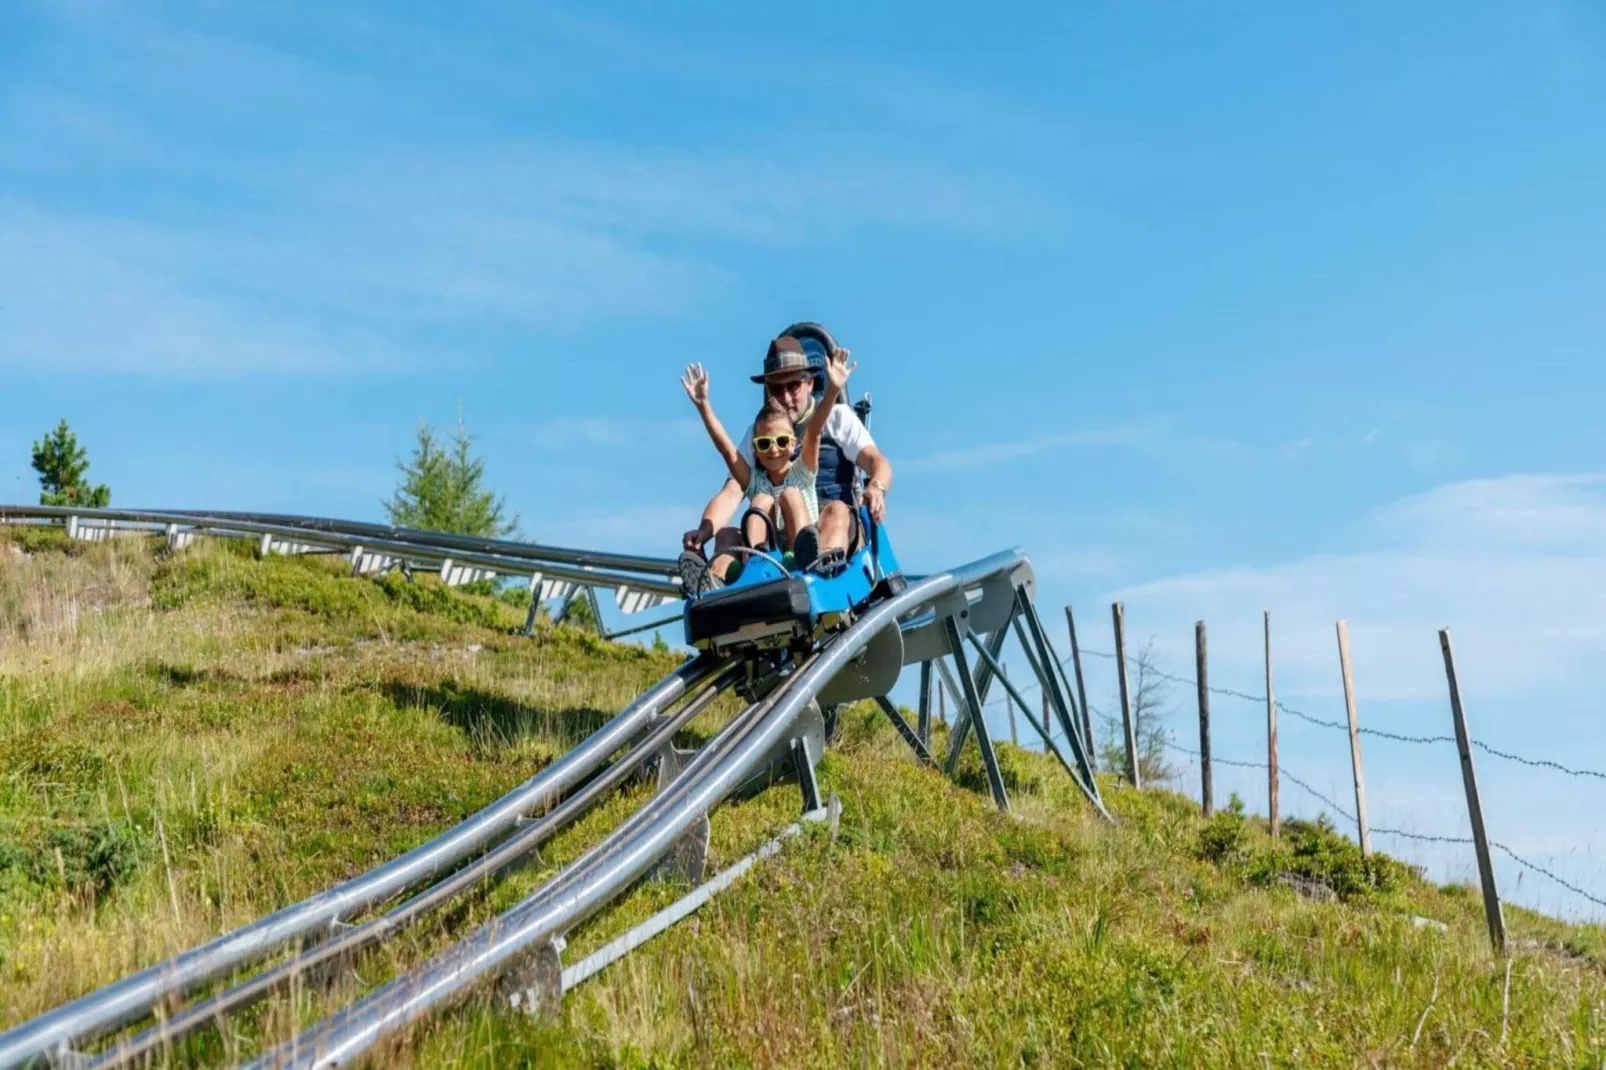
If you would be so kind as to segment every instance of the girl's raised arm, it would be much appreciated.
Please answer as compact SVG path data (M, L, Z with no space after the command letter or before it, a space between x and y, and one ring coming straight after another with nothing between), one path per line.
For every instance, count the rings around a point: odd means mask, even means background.
M826 364L827 387L804 431L802 445L802 461L810 471L818 471L820 442L832 410L849 377L856 368L856 364L848 364L849 349L839 348L828 356Z
M751 478L751 468L726 432L714 411L709 396L709 376L699 363L688 366L681 382L688 396L696 407L710 437L725 463L731 475L745 490Z

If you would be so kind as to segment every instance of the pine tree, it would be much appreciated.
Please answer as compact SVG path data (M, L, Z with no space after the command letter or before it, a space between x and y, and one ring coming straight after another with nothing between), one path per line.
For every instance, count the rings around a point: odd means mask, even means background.
M55 506L80 506L88 508L103 508L110 504L110 490L105 484L90 485L85 482L85 474L90 465L85 452L64 417L54 430L46 434L42 441L32 443L32 466L39 474L41 486L40 504Z
M473 442L460 413L455 435L450 445L441 443L428 423L420 423L411 460L397 464L404 477L393 496L385 505L391 524L412 528L485 537L497 537L511 533L519 527L517 514L508 520L504 500L482 486L484 462L470 453Z

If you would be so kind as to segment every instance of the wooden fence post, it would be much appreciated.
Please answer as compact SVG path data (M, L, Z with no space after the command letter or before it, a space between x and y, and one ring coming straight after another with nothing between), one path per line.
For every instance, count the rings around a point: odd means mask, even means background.
M1209 696L1207 658L1207 639L1205 622L1199 620L1196 624L1196 675L1199 718L1202 812L1207 819L1214 813L1209 719Z
M1506 934L1502 910L1497 890L1470 745L1470 737L1460 693L1449 629L1438 632L1446 670L1457 744L1477 857L1490 936L1497 953L1506 954Z
M1092 731L1090 708L1088 704L1082 665L1071 606L1067 605L1065 610L1069 634L1074 673L1083 723L1084 739L1090 769L1096 769L1095 750Z
M1141 773L1138 762L1135 725L1131 706L1126 665L1124 626L1124 607L1119 602L1111 604L1120 699L1122 710L1127 776L1134 789L1141 790Z
M1269 609L1263 611L1264 633L1266 702L1268 741L1268 798L1270 834L1273 841L1280 838L1278 750L1277 733L1277 715L1273 679L1270 621Z
M1354 690L1347 622L1340 618L1336 627L1349 732L1357 815L1359 841L1363 857L1370 856L1371 852L1370 832L1365 793L1361 746L1359 741L1358 720Z

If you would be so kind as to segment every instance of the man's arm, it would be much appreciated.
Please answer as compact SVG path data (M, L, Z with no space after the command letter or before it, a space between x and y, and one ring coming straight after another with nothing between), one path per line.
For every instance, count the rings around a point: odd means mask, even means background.
M839 348L827 358L827 386L803 432L802 447L802 460L807 470L814 471L818 470L821 437L844 386L856 365L848 365L849 350Z
M744 488L733 479L728 479L722 488L709 502L704 511L699 527L685 533L683 537L683 547L698 553L716 531L728 525L745 494Z
M885 519L885 495L892 485L893 473L891 464L875 445L867 445L860 449L855 462L867 477L864 500L874 521L880 523Z

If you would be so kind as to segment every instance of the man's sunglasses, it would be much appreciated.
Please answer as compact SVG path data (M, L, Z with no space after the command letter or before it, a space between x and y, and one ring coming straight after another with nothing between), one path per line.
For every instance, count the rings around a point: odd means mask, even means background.
M768 453L782 451L789 451L794 441L794 435L785 434L774 436L759 436L754 439L755 448L760 452Z
M766 384L768 391L773 394L784 394L789 393L796 389L812 385L812 377L805 376L800 378L784 380L769 380Z

